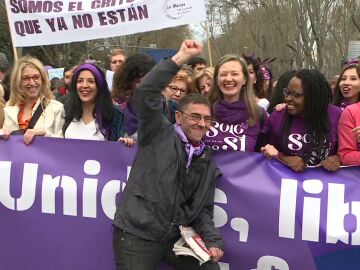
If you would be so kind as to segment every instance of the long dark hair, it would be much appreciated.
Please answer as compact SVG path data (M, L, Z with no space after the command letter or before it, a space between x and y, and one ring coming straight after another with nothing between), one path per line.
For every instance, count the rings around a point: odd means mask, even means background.
M328 108L331 98L331 89L326 79L318 70L312 69L303 69L298 71L297 71L293 77L299 78L302 84L304 96L304 116L306 120L307 132L310 136L310 153L306 153L304 158L306 163L310 157L311 153L314 149L324 148L329 146L330 138L330 126L328 112ZM289 135L293 116L286 112L282 128L282 134L284 134L283 147L287 146L287 139Z
M104 73L100 68L95 65L91 64L81 64L75 69L72 80L71 87L71 91L69 94L69 99L65 106L65 123L63 127L63 136L70 123L74 120L79 121L81 118L83 113L82 106L82 102L79 97L77 91L77 84L78 78L81 72L85 70L89 70L94 76L97 88L97 95L95 101L95 106L93 111L93 115L100 131L104 136L106 138L108 138L110 130L111 121L113 116L114 108Z
M358 75L360 78L360 68L359 64L357 64L353 63L355 64L350 64L345 66L342 70L340 75L337 81L333 96L332 103L334 105L340 107L342 102L343 102L344 98L340 89L340 87L339 85L341 81L343 75L346 70L353 69L353 68L356 69ZM359 93L358 100L356 101L360 101L360 95Z

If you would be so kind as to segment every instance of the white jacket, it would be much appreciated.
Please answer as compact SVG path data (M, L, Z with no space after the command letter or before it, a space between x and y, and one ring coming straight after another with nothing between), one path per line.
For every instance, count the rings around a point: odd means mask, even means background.
M51 137L62 137L62 128L64 124L64 114L65 116L63 104L55 100L50 100L49 104L46 107L36 123L34 128L43 128L47 134L44 136ZM18 105L10 106L9 107L8 103L4 109L5 118L3 127L9 128L10 132L19 129L18 120L18 116L20 108ZM40 99L38 99L32 111L32 116L40 103Z

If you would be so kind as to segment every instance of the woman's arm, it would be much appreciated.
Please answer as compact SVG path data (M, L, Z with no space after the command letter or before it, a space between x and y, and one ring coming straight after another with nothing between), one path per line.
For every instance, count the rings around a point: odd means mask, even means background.
M340 118L339 123L338 130L339 144L339 148L338 152L342 165L360 165L360 153L358 143L356 139L356 133L354 133L354 129L356 131L356 117L348 107L343 112Z

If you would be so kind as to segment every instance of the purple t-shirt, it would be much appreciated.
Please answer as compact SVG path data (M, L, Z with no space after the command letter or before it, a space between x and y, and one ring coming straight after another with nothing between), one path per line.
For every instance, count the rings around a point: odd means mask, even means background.
M295 115L292 119L291 125L288 137L284 142L282 127L284 119L287 114L287 110L279 112L273 112L269 118L269 143L273 145L278 151L288 156L299 156L304 157L309 154L310 140L310 135L307 134L306 121L304 118ZM328 105L328 114L330 122L330 130L329 143L324 142L324 147L320 147L319 149L314 149L308 157L307 165L312 166L316 165L321 162L324 157L325 157L337 154L338 136L337 130L338 128L338 123L342 110L334 105Z
M225 123L218 121L213 121L211 128L207 132L203 139L204 143L208 146L214 151L255 151L256 142L258 137L260 133L268 133L268 117L267 113L263 110L263 121L261 129L260 118L257 122L252 128L246 123Z

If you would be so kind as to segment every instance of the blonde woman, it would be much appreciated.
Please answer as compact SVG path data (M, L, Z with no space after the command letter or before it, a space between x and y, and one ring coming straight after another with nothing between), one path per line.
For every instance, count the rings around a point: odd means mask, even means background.
M5 118L2 131L4 140L12 134L23 134L24 143L28 145L32 142L35 136L62 137L62 127L64 123L64 112L63 105L59 102L55 100L51 92L48 78L43 65L39 60L28 56L24 56L15 65L12 73L10 85L11 91L10 98L4 109Z
M205 69L204 70L200 75L199 75L195 78L195 82L198 90L199 90L200 94L205 95L203 96L208 96L209 93L213 85L214 69L213 67L209 67Z
M220 59L215 68L214 73L214 83L208 97L212 106L214 118L212 125L204 138L204 142L215 151L254 151L259 135L267 132L268 117L264 110L257 105L256 97L252 88L252 82L249 77L247 66L245 60L235 55L226 55Z

